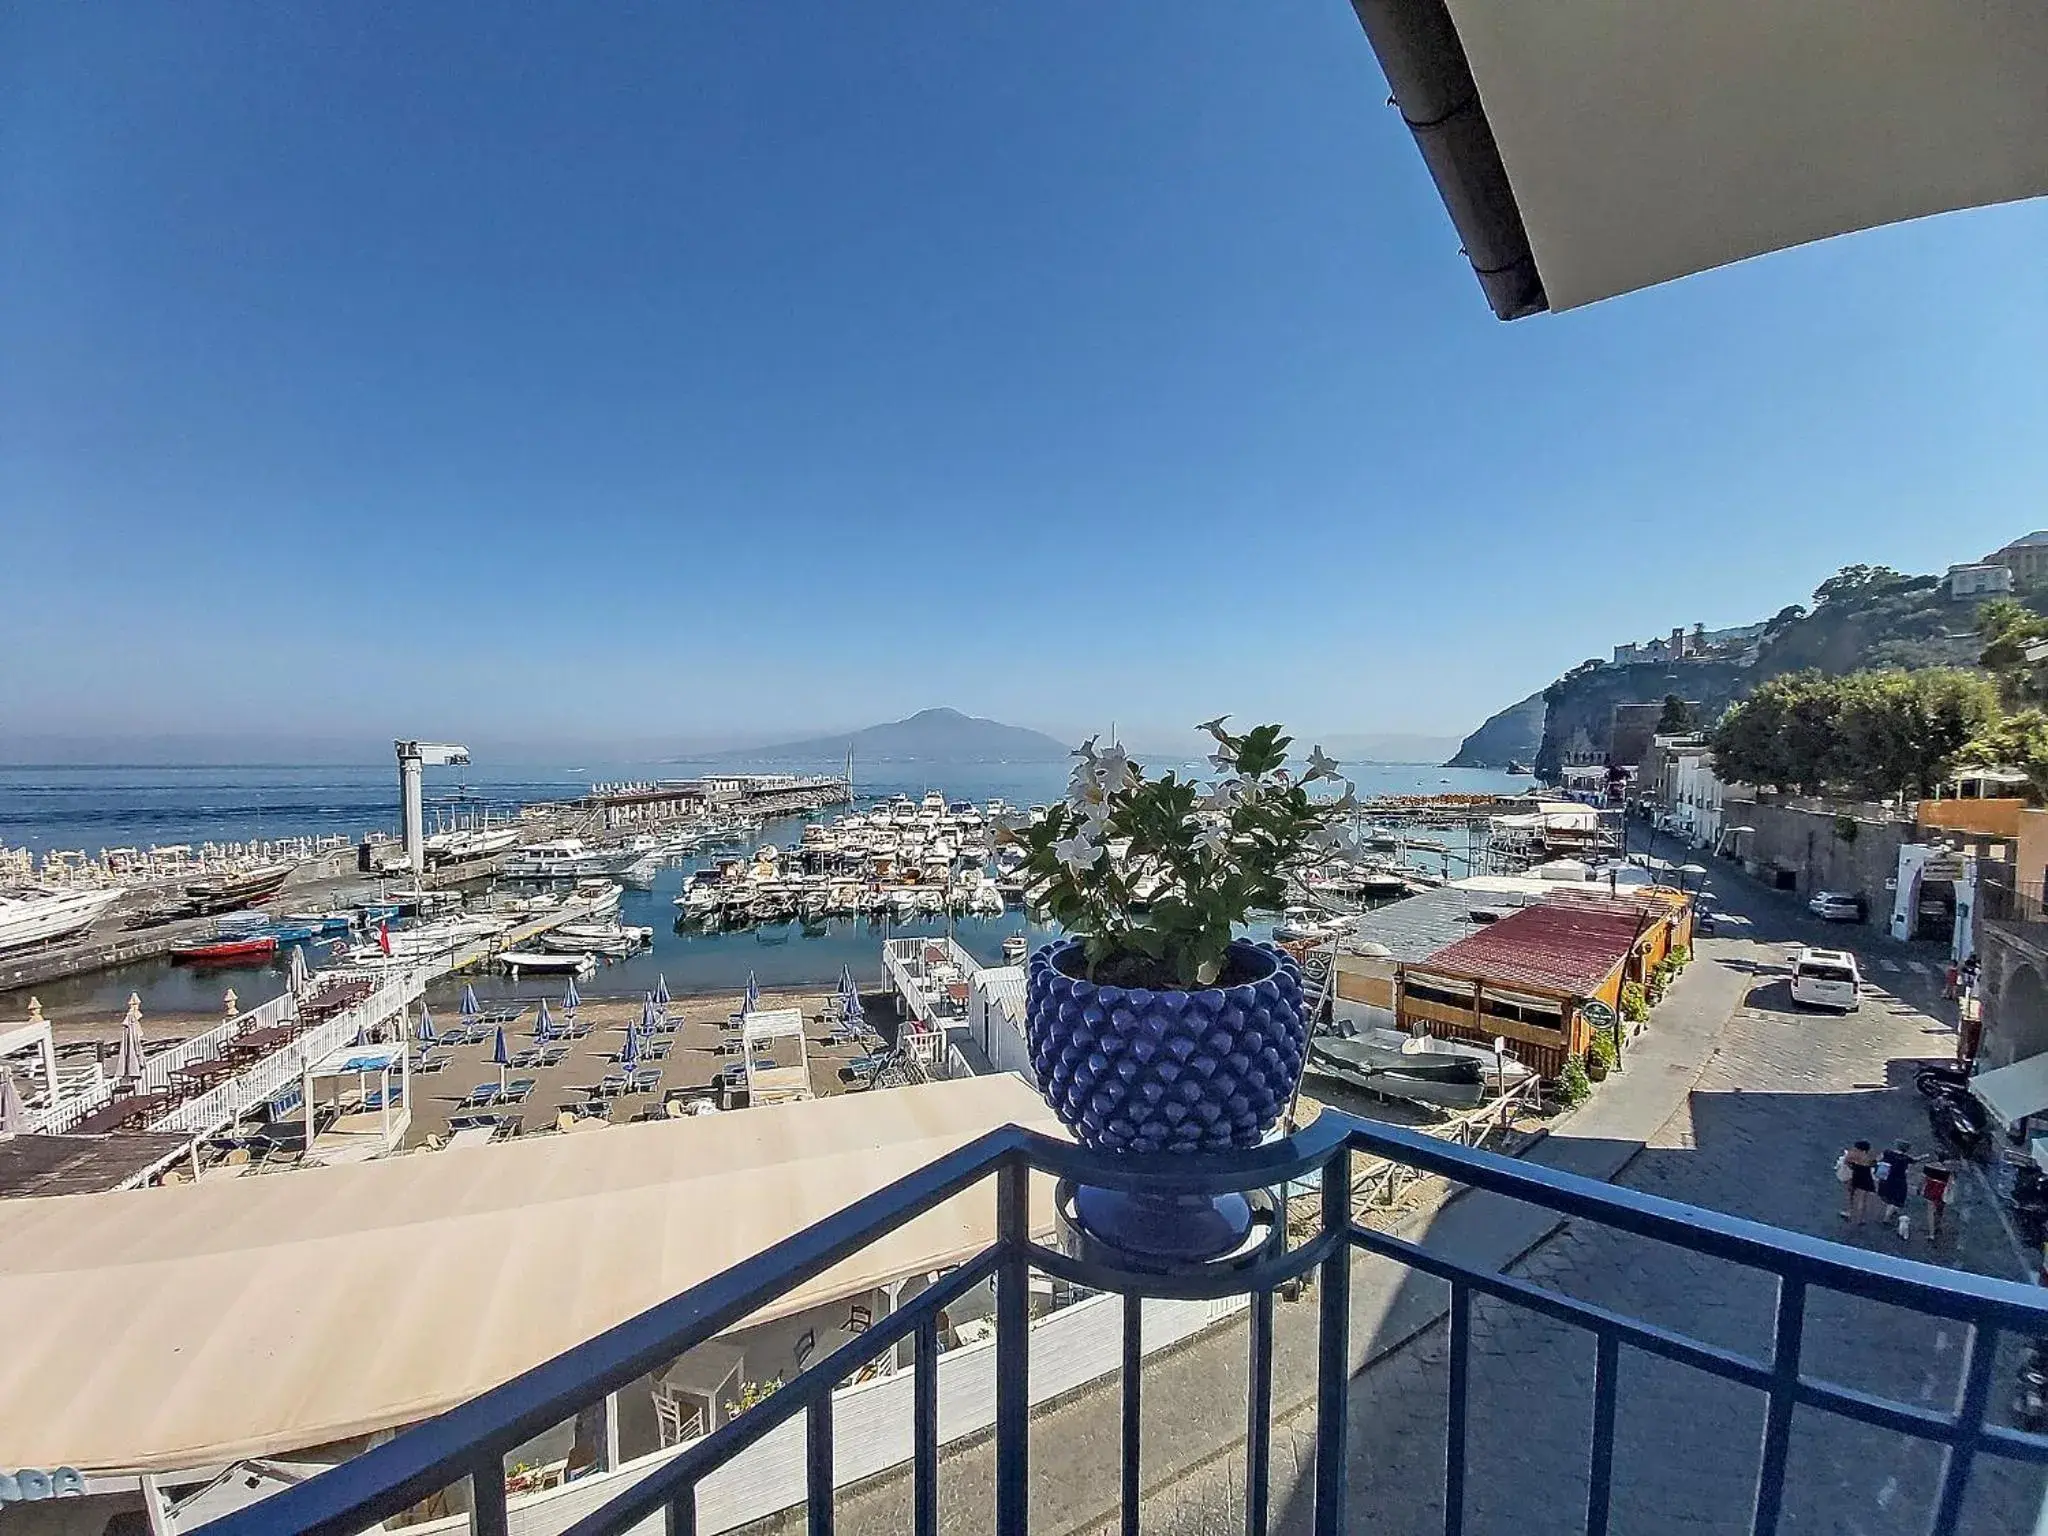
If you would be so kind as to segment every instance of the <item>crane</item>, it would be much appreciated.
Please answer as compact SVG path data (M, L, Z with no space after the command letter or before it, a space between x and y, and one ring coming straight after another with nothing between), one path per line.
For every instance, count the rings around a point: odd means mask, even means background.
M422 776L424 765L461 766L471 762L468 747L459 744L396 739L394 744L399 770L404 849L417 884L424 871L424 842Z

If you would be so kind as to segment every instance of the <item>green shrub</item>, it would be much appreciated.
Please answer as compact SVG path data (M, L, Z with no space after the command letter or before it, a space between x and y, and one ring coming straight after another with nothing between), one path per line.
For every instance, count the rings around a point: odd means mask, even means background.
M1640 1023L1647 1019L1649 1011L1649 1000L1645 989L1640 983L1630 982L1622 987L1620 1012L1623 1018L1630 1023Z
M1592 1035L1588 1054L1610 1071L1619 1065L1619 1054L1612 1030L1595 1030Z
M1591 1095L1591 1085L1581 1056L1575 1054L1569 1057L1553 1084L1553 1097L1563 1106L1572 1107L1584 1102Z
M1692 957L1689 946L1683 945L1676 945L1670 951L1667 957L1667 962L1673 965L1677 969L1681 969L1689 963Z

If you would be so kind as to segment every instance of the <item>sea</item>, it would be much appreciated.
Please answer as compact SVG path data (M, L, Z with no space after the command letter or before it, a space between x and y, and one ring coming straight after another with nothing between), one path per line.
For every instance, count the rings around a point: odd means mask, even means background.
M390 765L255 765L230 768L162 765L0 766L0 846L93 853L115 847L235 842L397 830L397 770ZM881 944L884 937L948 933L984 963L1000 963L1002 940L1022 930L1034 946L1047 936L1016 910L997 918L935 918L906 925L860 917L714 933L676 927L674 900L695 861L662 872L651 891L626 891L619 921L652 927L654 947L630 959L603 965L578 991L589 997L638 995L664 981L672 994L737 992L752 978L762 989L830 984L846 967L866 986L882 982ZM690 778L706 772L843 772L843 764L723 759L427 769L427 820L514 812L521 804L577 797L596 783ZM283 990L282 966L196 971L153 960L41 985L34 990L52 1017L120 1010L132 992L148 1013L195 1017L218 1011L227 988L247 1007ZM1048 803L1063 794L1070 763L906 760L855 766L858 803L937 790L950 800ZM1346 764L1360 795L1520 792L1530 781L1490 772L1411 764ZM481 998L558 996L562 983L485 975L468 978ZM760 841L786 844L798 839L804 816L770 821ZM1206 764L1152 762L1147 767L1211 776ZM437 987L429 1002L451 1002L463 982Z

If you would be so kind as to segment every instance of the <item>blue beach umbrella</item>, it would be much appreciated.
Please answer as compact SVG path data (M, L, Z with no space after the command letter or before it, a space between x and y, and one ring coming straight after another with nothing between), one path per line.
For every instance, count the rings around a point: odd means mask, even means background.
M550 1038L553 1032L553 1024L546 999L540 1001L538 1014L533 1034L536 1039L544 1040Z
M851 974L850 964L843 965L838 987L841 994L847 996L853 996L856 990L854 980Z
M511 1061L504 1029L501 1024L495 1029L492 1060L500 1069L500 1089L503 1093L506 1082L505 1072Z
M660 1008L665 1010L671 1000L670 994L665 982L665 974L659 974L657 982L657 986L654 996L654 1002Z
M580 999L573 975L568 981L563 1002L565 1012L573 1016L580 1004Z
M419 1043L424 1046L431 1046L437 1044L439 1037L427 1005L423 1000L416 1032Z
M638 1031L630 1026L626 1032L626 1038L619 1055L620 1065L629 1071L637 1066L640 1054Z
M466 1020L475 1018L482 1011L472 985L465 985L460 999L460 1014Z
M750 970L745 992L745 1006L743 1011L751 1012L759 1005L759 990L754 972Z
M661 1010L651 993L645 999L640 1027L643 1032L650 1036L654 1033L662 1018Z

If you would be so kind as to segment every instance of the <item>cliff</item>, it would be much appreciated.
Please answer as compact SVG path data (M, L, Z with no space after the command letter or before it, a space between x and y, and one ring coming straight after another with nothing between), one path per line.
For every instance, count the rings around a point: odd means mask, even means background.
M1731 662L1652 663L1623 666L1580 667L1551 685L1541 696L1545 704L1541 741L1533 763L1539 776L1556 780L1565 761L1574 753L1605 754L1617 704L1656 704L1672 693L1698 706L1701 717L1710 722L1754 684L1753 668Z
M1444 767L1504 770L1512 762L1533 764L1543 737L1546 707L1545 693L1538 692L1496 713L1463 740L1456 753Z

